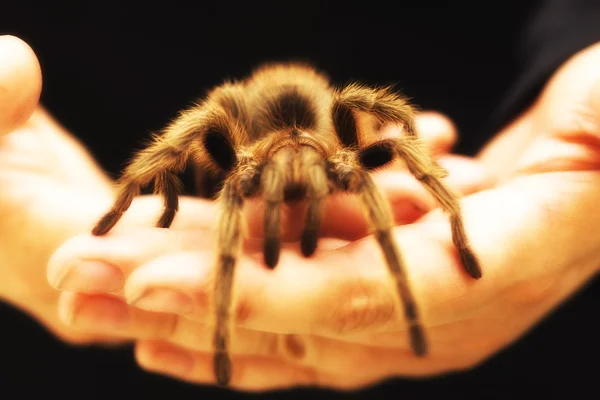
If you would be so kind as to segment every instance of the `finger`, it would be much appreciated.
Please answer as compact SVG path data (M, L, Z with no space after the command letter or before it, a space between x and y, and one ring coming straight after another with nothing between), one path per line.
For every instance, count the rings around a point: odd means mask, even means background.
M448 331L455 340L464 338L466 332L455 326L442 326L431 331L431 341L437 350L430 359L414 358L403 332L387 333L370 336L371 344L360 343L366 336L358 336L351 340L341 340L311 335L282 334L235 328L230 353L237 358L272 360L317 371L328 376L340 375L345 377L348 383L366 382L388 376L424 376L458 368L464 365L478 345L477 341L468 341L462 346L444 346L444 341L448 341ZM171 314L149 312L130 307L122 300L106 296L63 293L60 302L60 314L63 321L69 326L89 335L112 335L126 340L146 340L161 341L188 351L212 354L213 329L209 325ZM175 305L182 311L188 307L174 296L156 292L153 298L154 305L161 302ZM369 365L368 370L356 371L357 365ZM387 346L386 341L394 346Z
M71 290L87 292L113 292L118 293L130 270L139 265L140 255L145 254L148 259L166 252L197 248L205 243L213 234L207 230L215 226L215 214L218 210L218 205L207 200L182 196L180 200L180 210L169 230L180 236L173 242L165 241L165 229L155 228L155 224L163 211L163 202L161 196L141 196L135 199L130 208L123 216L121 221L106 236L97 237L90 234L94 225L111 206L112 202L111 197L99 197L86 198L85 218L90 233L73 237L61 245L50 258L47 267L47 278L50 285L59 290ZM114 253L119 261L117 270L112 264L108 259L105 268L95 262L108 253ZM81 275L78 277L71 277L72 273ZM80 209L74 208L76 216Z
M430 111L424 111L416 114L415 119L418 134L425 147L432 155L436 156L442 154L448 153L456 142L458 136L455 126L449 117L441 113ZM402 128L394 124L387 124L382 126L377 137L377 141L381 138L398 138L402 136Z
M392 206L395 224L404 224L413 222L437 205L429 193L409 174L403 171L396 171L388 170L378 174L376 179L385 196ZM362 205L357 197L343 193L333 193L324 200L324 215L319 228L319 237L331 237L346 240L354 240L368 234L370 228L364 216ZM283 204L281 218L281 231L282 241L293 242L300 240L304 228L306 207L304 203ZM259 197L246 206L245 215L247 222L247 236L260 239L264 234L263 223L264 210L265 204Z
M348 366L377 364L369 368L372 376L395 374L420 376L442 371L452 366L460 365L463 358L455 347L440 346L434 357L424 361L413 356L408 339L403 332L389 332L368 337L359 334L353 337L331 338L308 335L282 334L239 328L234 329L232 344L230 348L231 354L238 356L266 358L279 360L333 374L338 373L351 375L355 372ZM144 339L161 340L184 349L206 353L212 353L214 331L211 325L180 316L130 309L130 315L138 314L120 333L134 339ZM157 291L152 293L152 299L146 297L147 304L159 305L159 309L167 304L189 312L189 305L181 301L178 294ZM78 313L87 313L87 329L93 332L104 332L102 318L95 315L89 306L86 311L80 305ZM433 331L431 339L432 343L443 343L448 330L455 331L456 327L444 326ZM473 350L477 343L466 343L464 351L465 356L471 354L467 349ZM127 304L121 303L124 310Z
M245 285L240 285L236 310L238 326L260 330L284 333L300 333L317 332L326 335L343 335L358 332L369 333L406 328L396 303L395 294L378 248L372 244L362 253L353 254L352 246L335 250L320 250L314 257L307 259L290 250L292 245L284 246L280 265L273 272L264 268L258 251L241 258L236 273L237 280ZM214 268L212 246L203 251L173 253L174 247L182 243L180 233L172 230L158 230L161 240L147 240L151 235L141 236L143 240L132 239L131 243L155 244L165 243L162 249L142 246L130 247L115 240L112 248L92 255L96 262L115 267L120 271L130 271L123 291L127 299L141 308L145 302L144 297L168 289L178 293L180 298L188 298L194 307L187 315L203 321L207 321ZM432 265L448 265L447 251L440 251L438 243L427 241L428 236L419 232L409 245L411 249L423 249L425 255L420 262ZM181 309L164 308L157 311L180 313ZM455 265L450 261L449 271ZM365 262L370 268L364 269ZM448 281L456 281L460 276Z
M25 122L30 116L37 105L41 92L42 82L40 65L36 56L31 48L19 38L10 35L0 36L0 59L2 63L0 67L0 135L10 132Z
M350 390L358 388L371 382L364 379L352 379L347 376L332 375L328 376L310 369L292 365L276 360L244 356L234 356L232 361L235 366L230 387L238 390L250 392L259 392L307 387L325 387L329 389L343 389ZM136 344L135 356L138 363L141 367L149 371L162 374L191 383L214 385L216 382L212 368L212 354L189 351L165 342L157 341L140 341Z
M600 43L577 54L554 75L541 95L536 107L531 112L533 121L531 127L538 135L521 157L514 169L519 173L534 173L558 171L598 171L600 167L600 152L598 146L600 135L600 73L597 66L600 61Z
M438 213L419 224L396 228L396 238L408 267L408 274L427 329L460 320L470 313L475 303L480 311L489 307L491 313L498 312L493 307L499 294L514 307L532 306L539 303L544 310L582 282L577 275L562 276L560 291L552 274L548 275L546 264L539 254L552 254L554 265L569 264L567 247L574 237L562 226L551 226L556 220L546 216L547 210L573 212L577 209L551 204L557 198L543 188L550 187L552 176L541 176L471 196L465 203L465 222L469 236L484 268L484 279L474 282L463 273L451 241L448 221ZM319 250L313 258L305 259L287 247L283 249L280 265L272 272L263 267L259 254L250 254L240 258L236 273L236 280L245 284L237 286L237 300L234 308L236 325L250 329L282 333L304 334L313 333L331 337L407 330L404 319L378 245L372 236L337 250ZM210 303L214 254L209 250L163 255L141 266L132 273L125 287L125 296L143 307L143 297L156 289L169 289L192 299L195 308L185 316L206 322L209 317L206 304ZM567 220L595 224L593 214L576 213ZM588 236L577 239L577 245L591 255L590 246L596 242ZM558 193L580 193L582 182L574 182L572 187L561 187ZM509 247L526 251L498 252L497 243L508 243ZM541 231L556 232L543 243L538 240ZM510 333L517 334L524 325L517 324ZM591 196L587 201L595 205L595 197ZM534 203L522 202L523 198L533 199ZM175 232L164 230L166 236ZM506 297L508 289L514 296ZM583 230L593 232L592 226ZM527 285L535 281L535 288Z
M284 247L282 264L272 271L264 268L258 252L239 259L235 280L245 283L239 286L233 315L237 326L264 331L280 333L320 333L331 336L336 336L361 332L380 332L396 328L405 329L403 320L399 318L394 294L382 263L363 271L361 259L332 263L328 262L341 250L321 251L319 256L306 259ZM185 316L206 323L211 317L208 304L211 304L214 270L212 250L169 254L153 259L132 272L124 287L124 294L129 303L138 307L158 311L179 313L179 309L173 307L159 296L186 298L190 306ZM369 264L375 263L376 252L371 252Z
M502 130L480 153L477 157L498 180L505 179L518 171L531 171L564 166L565 153L572 153L572 149L562 146L555 146L555 139L594 147L600 132L600 75L597 66L600 61L600 44L595 44L577 53L561 66L549 81L533 106Z
M145 307L151 311L129 306L126 302L114 296L65 292L61 294L59 304L59 314L61 321L71 328L88 334L101 335L111 334L123 339L137 340L142 339L162 340L193 351L212 352L213 329L209 324L184 317L190 313L190 304L185 301L185 297L176 292L171 292L167 290L154 290L151 297L145 298ZM317 367L319 362L324 370L335 371L350 359L344 355L369 352L376 348L387 351L395 357L406 353L410 347L402 332L346 337L341 340L315 337L308 335L281 334L247 329L238 327L233 330L235 338L230 348L231 353L238 355L276 358L298 364ZM176 310L181 316L159 311L166 308ZM323 363L321 354L329 353L328 361Z
M60 293L57 307L58 311L57 315L64 328L60 330L58 336L67 342L72 344L109 346L122 345L130 342L129 338L125 336L114 335L106 330L98 329L81 330L73 329L75 317L80 306L85 300L72 293ZM114 320L115 311L111 312L111 305L110 300L103 303L92 304L91 307L85 306L81 309L89 315L91 310L95 317L101 316L95 323L102 324L103 316L105 321L110 319L112 314ZM108 303L108 312L102 307ZM85 321L83 325L85 328Z
M75 237L61 246L49 261L47 274L50 284L57 289L90 292L119 292L125 279L135 267L157 256L171 252L192 250L215 244L213 230L217 223L215 216L218 210L218 204L200 199L182 198L181 209L169 230L153 228L148 221L155 221L162 211L162 200L155 196L142 196L135 201L120 223L107 236L101 237L86 235ZM413 222L437 206L432 197L413 176L405 172L386 171L377 175L377 181L391 203L396 223L400 224ZM355 240L368 234L370 228L363 214L362 207L355 197L342 195L334 195L326 200L326 215L319 235L347 240ZM467 193L479 190L489 185L488 174L476 163L468 159L448 156L440 161L452 172L448 178L449 186ZM300 217L304 211L303 206L291 205L284 208L282 219L284 241L292 242L299 240L303 227L304 219ZM262 234L262 202L256 200L248 209L249 236L257 239L246 241L247 250L259 247ZM101 207L96 207L98 219L104 211ZM318 246L326 246L326 242L322 240Z
M567 265L573 253L567 246L575 246L592 253L597 239L590 235L574 240L572 229L566 229L560 221L569 221L587 232L594 231L596 195L580 196L585 185L600 186L592 177L587 181L562 182L563 186L552 191L546 190L557 183L552 176L536 176L499 188L477 193L464 200L465 224L469 238L484 270L484 278L475 282L464 273L452 243L451 232L447 217L438 211L421 223L395 228L395 237L405 260L408 275L426 326L434 326L459 320L472 311L473 304L483 307L493 304L498 293L509 288L523 295L512 300L522 301L536 294L555 298L551 291L558 282L548 280L543 254L552 254L552 265ZM305 259L289 248L283 249L280 263L274 271L264 268L259 254L250 254L240 257L235 280L245 284L237 286L236 324L245 328L283 333L316 333L324 335L343 335L356 332L371 333L406 329L403 314L396 300L396 293L377 242L370 236L339 249L318 251L312 258ZM133 271L123 291L128 299L139 299L141 294L153 288L169 288L194 298L210 299L214 264L212 250L163 255ZM560 195L565 193L579 193L577 207L564 203L571 201ZM519 288L529 282L535 282L536 276L548 283L548 293L545 286ZM206 318L206 310L198 309L194 316L199 319ZM538 241L540 232L554 232L542 242ZM502 243L515 251L498 251L498 243ZM526 283L518 279L528 273ZM548 210L558 218L548 218ZM592 212L579 212L582 207ZM518 266L529 265L526 270Z
M495 185L496 181L493 176L489 171L486 165L473 158L459 155L443 155L438 158L437 162L448 171L449 175L444 180L445 184L459 196L466 196L470 194L490 188Z
M382 380L398 376L407 377L421 377L441 372L439 368L431 367L429 361L421 359L405 362L406 356L389 354L385 349L369 349L370 353L365 353L366 357L341 355L348 362L344 364L340 363L338 368L330 372L323 369L320 362L316 367L301 365L274 358L249 355L232 354L232 378L231 387L236 389L258 391L309 386L343 390L352 390L374 384ZM143 368L194 383L215 384L212 353L208 352L191 350L168 342L156 340L137 341L136 350L136 359ZM329 364L335 354L322 354L321 360Z
M62 292L59 299L59 317L63 323L73 329L83 333L106 336L110 335L123 341L127 340L165 338L170 337L177 322L177 317L173 315L154 313L131 307L122 300L113 296L105 295Z
M376 175L376 179L393 205L394 216L397 224L411 223L436 206L429 193L408 172L390 170ZM321 226L320 235L346 240L350 240L362 237L368 233L368 226L363 219L360 203L353 196L333 195L325 201L326 218ZM213 229L217 223L216 217L220 206L214 202L182 196L180 200L180 208L170 229ZM119 222L108 235L109 236L135 228L154 226L163 209L162 199L158 196L139 196L133 203ZM468 190L484 186L484 174L468 171L480 169L475 163L458 163L450 161L448 165L449 171L448 183L455 191ZM304 213L304 205L285 206L282 227L282 238L286 241L298 241L303 229L300 216ZM246 214L249 218L249 236L263 237L261 213L263 205L260 200L247 202ZM90 220L90 231L95 223L109 209L114 200L110 197L99 196L95 201L96 217ZM450 143L446 134L446 139L437 140L440 143ZM437 119L432 117L423 117L424 120ZM446 159L451 160L453 156L447 156Z
M59 307L61 320L70 326L96 333L106 333L117 332L121 337L133 339L147 338L168 340L173 343L193 350L204 351L211 351L212 341L212 330L207 323L208 301L206 297L191 298L184 293L171 289L168 283L161 288L153 287L144 292L144 296L135 303L135 309L119 297L111 295L64 292L60 295ZM281 354L293 353L293 349L282 350L293 345L278 343L284 335L238 327L235 332L236 339L230 350L237 354L277 357ZM360 333L335 336L342 341L355 344L405 350L410 348L403 332L367 333ZM174 271L174 276L183 276L182 271Z
M171 343L193 350L208 352L212 351L213 330L207 323L208 301L206 297L191 299L185 294L169 288L169 283L160 288L154 287L145 291L145 296L137 302L134 308L117 296L66 292L61 293L59 304L59 316L65 324L89 333L100 334L116 334L122 338L167 340ZM307 345L302 338L306 335L291 335L293 340L289 341L288 335L236 327L235 332L235 339L230 349L234 354L281 358L293 362L311 362L303 356ZM377 348L385 349L396 356L405 353L411 348L404 331L375 333L357 331L342 335L335 334L330 338L315 338L309 342L312 349L308 352L314 355L324 353L323 347L338 346L337 357L362 346L366 349ZM433 342L440 342L440 349L449 336L456 338L458 343L465 333L460 326L443 326L431 329L429 339ZM464 343L471 350L478 345L472 340ZM182 270L176 270L173 275L186 279ZM202 321L192 319L198 316L200 309L202 313L199 317ZM340 366L335 364L329 369L333 371ZM320 360L322 356L312 356L316 360ZM401 353L393 353L393 350L401 350ZM454 344L452 351L458 349ZM464 353L469 354L466 347ZM343 360L340 365L347 363ZM170 280L175 281L171 275Z
M387 169L373 175L377 185L390 204L395 224L400 225L413 223L439 205L424 186L411 174L404 170ZM344 194L332 194L324 200L324 218L321 224L319 234L323 237L332 237L347 240L356 240L369 234L371 228L365 217L362 205L356 196ZM452 155L439 157L439 163L446 168L449 174L443 181L458 197L491 187L495 182L482 163L470 158ZM303 231L305 204L292 204L283 206L282 219L282 236L285 241L298 241ZM263 237L264 203L259 199L253 201L245 213L248 223L248 234L252 237Z
M441 113L429 111L425 111L417 114L415 118L418 131L421 138L425 145L433 155L438 155L448 153L456 143L458 136L456 127L449 117Z
M314 386L319 380L313 369L288 364L279 360L265 359L258 357L232 356L233 368L230 387L241 391L265 391L298 387ZM211 353L204 353L187 351L168 343L153 341L140 341L136 346L135 353L136 359L140 366L147 370L163 374L189 382L199 384L216 384L213 369L213 357Z
M240 282L245 282L240 288L238 309L241 310L238 325L256 329L286 333L307 333L316 329L326 334L341 334L364 329L367 333L384 330L404 329L403 320L396 304L395 295L378 247L369 239L365 242L370 244L363 254L355 244L338 250L321 249L316 256L307 260L291 250L293 245L286 246L282 256L282 264L274 271L265 270L258 252L240 259L237 275ZM200 241L175 230L158 230L146 235L134 235L129 243L108 237L93 239L112 246L90 245L87 254L75 258L86 258L114 266L121 272L133 270L124 291L128 299L133 300L145 292L157 288L172 288L196 299L209 298L214 265L212 250L171 254L181 248L194 249ZM443 282L447 285L453 282L463 286L462 275L447 275L461 270L443 246L440 250L440 242L429 240L431 233L418 231L400 239L401 249L410 248L414 252L422 251L422 256L413 256L412 262L427 266L449 265L441 275L448 280ZM69 257L60 262L61 254L60 250L53 258L49 268L49 280L68 264ZM447 219L442 218L443 229L449 229ZM422 227L416 225L407 228L409 232ZM180 276L176 273L183 265L185 269ZM369 269L363 269L363 265L370 265ZM419 268L420 273L428 269ZM418 290L418 276L415 280ZM203 318L200 311L197 318Z

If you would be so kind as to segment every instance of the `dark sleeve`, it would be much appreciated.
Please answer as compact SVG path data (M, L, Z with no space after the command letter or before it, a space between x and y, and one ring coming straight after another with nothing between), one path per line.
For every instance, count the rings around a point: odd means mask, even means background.
M600 0L549 0L540 2L540 6L525 26L517 48L517 55L519 74L515 82L492 120L492 131L495 132L516 117L534 101L547 81L557 69L574 54L600 40Z

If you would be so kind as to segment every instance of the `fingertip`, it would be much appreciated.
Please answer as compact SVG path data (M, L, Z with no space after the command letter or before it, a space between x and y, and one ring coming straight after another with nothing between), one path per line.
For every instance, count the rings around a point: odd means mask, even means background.
M38 58L32 48L24 41L16 36L5 35L0 37L0 59L3 63L0 67L0 135L9 132L27 121L33 112L38 103L42 87L42 73Z
M141 340L135 345L134 356L139 366L147 370L161 373L165 373L171 376L183 377L189 374L194 368L195 360L193 354L162 341L146 340Z
M463 196L487 189L496 184L496 180L490 172L488 167L482 162L478 160L463 156L450 155L441 157L436 161L445 169L449 172L448 177L444 179L446 184L451 188Z
M59 297L58 304L58 316L62 323L67 326L71 327L73 323L75 311L78 305L78 297L76 293L70 292L62 292Z
M69 265L76 257L77 251L81 244L85 239L84 235L80 235L69 239L60 246L50 257L46 269L47 280L51 287L58 289L61 283L69 272Z
M441 153L449 151L454 145L458 139L458 135L456 126L450 118L442 113L431 111L427 111L416 114L416 122L419 135L433 153Z

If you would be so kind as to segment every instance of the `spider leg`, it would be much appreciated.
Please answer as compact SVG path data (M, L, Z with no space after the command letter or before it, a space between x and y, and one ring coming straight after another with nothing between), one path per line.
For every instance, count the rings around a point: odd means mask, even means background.
M287 178L285 169L289 166L290 154L285 148L278 151L264 167L261 173L261 193L265 203L264 218L264 234L263 255L265 264L270 268L274 268L278 263L280 251L280 229L282 206L284 199L284 191Z
M397 139L388 139L377 142L361 150L359 156L362 165L366 167L375 160L387 160L396 155L404 160L409 170L434 197L441 206L443 210L449 214L452 233L453 243L457 249L464 269L472 278L479 279L483 274L478 260L471 248L464 227L460 205L458 197L451 192L441 180L448 173L428 155L422 143L415 137L405 137Z
M179 202L179 193L181 193L181 182L177 176L177 175L169 171L164 171L155 178L155 193L163 195L164 208L163 212L158 221L157 227L164 228L169 228L171 225L178 210Z
M429 351L423 327L421 323L416 302L411 290L403 259L397 245L394 240L391 232L394 220L389 203L385 199L368 172L350 163L335 161L330 161L331 165L329 169L330 174L341 190L355 193L361 201L366 217L373 227L376 239L382 251L391 275L394 280L404 310L404 314L409 326L410 342L414 353L419 356L423 356Z
M444 185L440 179L447 176L447 172L433 160L419 140L414 121L414 109L405 98L395 93L389 87L375 88L354 84L346 87L336 93L332 109L332 117L338 137L346 149L359 150L360 132L354 112L359 111L375 116L379 121L396 123L404 126L406 135L399 139L383 140L360 150L359 155L361 165L366 169L375 169L383 166L397 156L404 159L410 171L436 199L450 216L453 243L457 247L463 267L470 276L478 280L483 274L477 258L470 247L463 224L460 206L456 196Z
M351 84L335 92L332 107L332 118L336 132L344 148L357 149L360 144L359 126L354 114L357 111L374 116L381 122L390 122L403 125L407 134L414 137L416 133L414 118L414 109L404 97L393 91L391 87L371 87L359 84Z
M140 193L142 187L155 180L155 190L163 195L165 208L157 224L161 227L169 227L178 209L178 190L181 185L175 174L182 172L190 155L199 167L226 173L236 164L235 153L233 149L236 142L245 140L246 136L239 124L220 106L213 101L208 100L203 103L182 112L179 117L167 126L163 134L154 136L151 144L137 154L127 167L119 180L117 197L111 209L101 218L91 232L98 236L106 234L120 219L130 206L134 197Z
M234 272L241 249L243 238L243 209L244 197L256 191L258 184L254 178L255 170L249 168L239 170L227 179L219 195L221 206L221 212L218 224L218 249L216 274L213 294L214 302L214 314L216 318L216 328L214 333L213 342L214 353L213 364L216 380L219 385L227 385L231 378L231 360L228 352L230 336L230 322L232 313Z
M476 279L481 278L482 271L477 258L470 246L464 227L460 205L458 199L440 179L448 174L430 158L423 146L417 138L406 137L395 140L396 149L400 157L404 159L409 170L424 186L434 197L441 206L443 210L449 214L452 232L452 239L454 244L458 251L463 267L470 276Z
M317 152L310 148L304 148L302 154L302 163L304 171L307 190L306 196L307 206L304 229L301 238L301 248L302 254L306 257L311 256L317 248L318 232L323 214L324 200L330 192L329 182L326 171L325 162Z
M172 140L168 137L156 137L152 145L138 154L126 169L123 175L119 180L117 197L112 207L97 223L92 231L93 236L101 236L110 231L130 206L135 196L139 195L142 187L149 184L154 178L156 187L164 196L165 210L160 218L158 225L165 227L170 225L178 208L177 189L179 182L174 173L179 172L184 168L186 159L191 142L191 135L182 136Z

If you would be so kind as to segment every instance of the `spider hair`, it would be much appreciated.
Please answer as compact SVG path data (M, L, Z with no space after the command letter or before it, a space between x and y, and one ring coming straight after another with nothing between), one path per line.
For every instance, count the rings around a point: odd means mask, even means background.
M316 250L324 200L331 193L341 191L357 195L378 242L395 285L409 328L410 343L416 356L426 356L428 346L417 305L412 293L401 252L391 233L394 223L390 206L374 182L371 172L386 166L396 159L402 159L409 170L429 191L449 215L453 240L465 270L472 278L480 278L482 274L479 263L469 244L464 228L458 199L441 181L448 173L434 161L419 140L414 121L415 110L408 100L390 87L372 87L356 83L337 88L332 86L326 76L309 65L294 63L269 63L258 68L244 80L226 82L215 88L201 101L183 112L132 159L117 182L118 194L112 207L93 228L93 235L105 235L118 222L142 187L154 181L155 191L164 198L164 210L156 226L168 228L176 215L181 184L177 176L190 160L217 187L217 199L221 205L218 228L218 244L212 304L215 321L214 342L214 369L217 382L222 385L229 384L232 368L229 351L235 271L243 240L243 206L246 199L259 195L265 203L264 220L264 264L271 269L278 264L280 248L280 218L282 204L288 201L305 200L307 208L301 242L303 256L310 257ZM370 119L380 125L390 123L403 125L405 136L392 139L377 138L376 129L363 121ZM370 143L369 134L376 140Z

